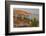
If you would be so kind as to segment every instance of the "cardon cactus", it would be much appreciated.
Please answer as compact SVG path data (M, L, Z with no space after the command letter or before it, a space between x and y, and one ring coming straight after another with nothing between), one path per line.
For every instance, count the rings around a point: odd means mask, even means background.
M32 25L32 27L37 27L39 23L39 21L35 18L37 17L33 17L32 21L31 19Z

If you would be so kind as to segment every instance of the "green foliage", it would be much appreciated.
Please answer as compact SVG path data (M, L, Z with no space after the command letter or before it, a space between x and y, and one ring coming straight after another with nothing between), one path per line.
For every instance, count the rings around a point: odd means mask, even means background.
M32 19L27 18L27 16L20 16L20 20L25 20L26 23L27 21L27 25L28 23L30 27L38 27L39 25L39 21L35 18L37 17L33 17Z
M39 22L35 17L31 20L32 24L32 27L37 27L39 23Z

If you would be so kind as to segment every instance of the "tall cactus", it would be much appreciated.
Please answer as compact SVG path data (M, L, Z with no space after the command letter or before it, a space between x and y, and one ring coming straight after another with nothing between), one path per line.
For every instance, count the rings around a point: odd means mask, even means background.
M32 27L37 27L39 23L39 21L35 18L37 17L33 17L32 21L31 19L32 25Z

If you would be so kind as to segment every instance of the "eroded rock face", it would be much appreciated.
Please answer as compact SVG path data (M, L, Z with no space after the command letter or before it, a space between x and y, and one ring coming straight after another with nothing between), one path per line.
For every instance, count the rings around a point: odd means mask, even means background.
M30 11L24 10L22 10L16 9L15 13L20 15L24 15L27 16L32 14L28 12Z
M28 26L27 27L31 25L29 25L27 20L23 19L23 17L21 18L17 18L16 15L17 13L20 17L21 14L21 16L25 15L23 16L28 16L32 14L27 12L28 11L22 10L16 10L15 13L14 17L13 15L14 20L13 18L14 24L16 27L22 27L26 26L24 27Z

